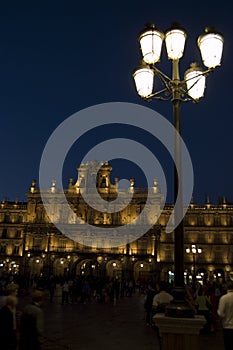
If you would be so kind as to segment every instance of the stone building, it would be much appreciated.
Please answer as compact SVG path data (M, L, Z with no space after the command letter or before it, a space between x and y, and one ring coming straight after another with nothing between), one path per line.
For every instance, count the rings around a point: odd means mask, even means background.
M111 166L107 163L100 163L94 162L80 165L78 169L78 178L76 182L71 179L67 190L61 191L56 186L56 180L52 181L51 188L44 190L37 187L36 181L33 180L25 203L2 201L0 205L0 272L17 273L29 276L54 274L58 276L66 274L103 277L110 277L142 279L152 278L172 281L174 274L174 242L173 233L166 233L165 228L173 209L173 205L166 204L162 206L164 198L158 187L158 183L154 179L154 186L148 190L135 187L133 178L130 182L130 187L124 190L118 189L118 178L112 184L110 180ZM233 278L233 204L227 204L225 200L218 204L212 204L208 201L203 205L191 203L184 218L184 250L193 245L201 249L201 253L184 253L185 259L185 281L190 281L194 273L200 282L206 279L222 281L227 278ZM134 222L143 211L149 194L154 210L146 212L146 220L154 224L141 236L134 240L129 240L120 245L108 244L108 233L117 228ZM130 204L111 213L95 209L87 205L84 199L84 194L94 203L96 188L102 199L111 203L122 193L123 202L126 194L132 196ZM87 231L83 229L85 222L98 229L104 229L106 233L103 237L89 236L87 242L85 236ZM59 228L61 223L69 224L67 234L63 234ZM75 227L75 235L76 239L72 239L72 227ZM48 211L44 203L47 198L50 206ZM140 219L140 225L144 227L143 219Z

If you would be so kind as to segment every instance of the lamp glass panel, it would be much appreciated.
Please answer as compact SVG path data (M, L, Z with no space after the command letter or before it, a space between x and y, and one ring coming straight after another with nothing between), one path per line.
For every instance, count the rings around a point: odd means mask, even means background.
M213 68L221 64L222 53L223 49L223 37L219 34L211 33L209 33L199 38L198 42L203 62L204 65L209 68Z
M166 33L165 39L167 52L168 58L173 60L181 58L183 55L185 43L186 35L184 31L179 29L172 29Z
M188 95L192 97L193 99L197 100L202 97L204 96L205 84L205 77L200 70L193 70L185 74L185 78L187 90Z
M159 61L161 53L162 43L163 39L163 35L161 32L154 30L148 30L142 34L139 40L143 57L143 59L146 63L153 64Z
M133 76L134 78L136 89L138 93L141 97L147 97L150 95L151 95L153 89L154 73L152 69L148 68L144 67L146 68L140 68L134 72Z

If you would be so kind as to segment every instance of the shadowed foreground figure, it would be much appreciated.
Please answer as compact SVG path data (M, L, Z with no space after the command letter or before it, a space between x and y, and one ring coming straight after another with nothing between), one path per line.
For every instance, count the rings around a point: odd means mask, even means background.
M20 333L19 350L41 350L42 342L43 338L44 322L44 313L41 307L44 301L44 293L40 291L36 291L33 295L32 299L32 303L27 305L23 311L20 322Z
M10 295L6 297L5 305L1 308L0 313L0 346L2 350L16 350L17 343L16 334L16 330L14 324L14 313L17 303L17 297L14 295Z
M219 304L217 312L220 318L221 318L223 331L224 344L225 350L232 350L233 346L233 281L231 280L227 282L227 294L221 296L219 302Z

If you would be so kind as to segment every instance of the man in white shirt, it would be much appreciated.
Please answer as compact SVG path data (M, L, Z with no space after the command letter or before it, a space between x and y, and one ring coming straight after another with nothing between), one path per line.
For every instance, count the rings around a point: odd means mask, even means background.
M156 313L165 312L165 309L168 304L173 300L173 296L167 292L167 286L165 282L161 281L159 284L159 293L154 296L153 301L153 309L156 310Z
M228 281L227 284L227 294L224 295L220 297L219 304L217 312L222 321L223 333L224 342L225 350L232 350L233 344L233 281Z

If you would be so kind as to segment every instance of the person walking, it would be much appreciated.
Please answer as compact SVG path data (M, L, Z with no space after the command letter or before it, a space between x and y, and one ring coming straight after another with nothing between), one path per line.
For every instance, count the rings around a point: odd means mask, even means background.
M27 305L24 309L21 316L20 323L20 333L19 346L19 350L41 350L42 345L43 341L44 317L44 313L41 307L42 307L44 300L44 292L38 290L34 292L32 299L32 303Z
M49 280L48 286L50 298L50 303L54 302L53 301L54 296L56 287L56 282L54 276L52 275Z
M152 324L152 309L153 299L157 292L155 285L151 284L149 284L146 292L146 296L144 304L144 307L146 311L146 324L147 326L151 326Z
M5 306L6 302L7 296L14 296L18 301L18 297L19 285L17 284L12 282L7 285L5 289L4 304ZM12 310L13 315L13 319L14 329L16 333L17 325L17 317L19 316L19 312L16 312L16 305Z
M62 285L62 305L64 305L64 303L68 304L69 300L69 294L70 290L69 285L67 280L66 279Z
M12 282L12 283L7 284L4 289L4 294L0 296L0 308L5 305L6 299L7 296L10 295L18 296L19 285Z
M14 317L14 312L16 308L18 301L17 297L14 295L8 295L5 300L5 304L0 310L0 333L1 349L8 350L16 350L17 346L17 340L15 324Z
M222 323L223 333L224 344L225 350L232 350L233 338L233 281L231 281L233 280L227 281L227 293L221 296L219 302L217 313L218 314L220 318Z
M195 300L195 305L197 310L197 314L199 315L203 315L205 318L206 322L203 328L202 333L207 333L211 331L212 318L211 305L209 297L206 295L204 290L202 286L200 286L198 290L198 293Z

